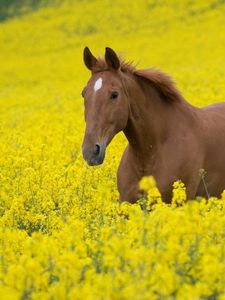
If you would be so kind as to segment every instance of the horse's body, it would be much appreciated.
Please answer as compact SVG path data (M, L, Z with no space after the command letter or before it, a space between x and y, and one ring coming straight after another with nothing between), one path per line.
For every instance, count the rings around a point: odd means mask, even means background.
M175 87L169 77L163 73L153 69L137 70L129 64L122 63L111 49L106 49L105 61L95 59L86 47L84 53L85 64L92 72L92 76L84 92L85 102L85 108L86 130L83 145L83 153L85 158L90 165L94 165L102 163L104 159L105 148L110 142L116 133L123 130L129 143L122 157L117 176L118 188L120 195L120 202L127 201L134 203L142 192L139 188L139 181L144 176L150 175L154 176L164 201L171 202L173 182L180 179L186 184L188 198L192 199L196 196L219 196L225 188L225 103L219 103L205 107L201 109L193 106L186 101ZM204 169L207 173L205 178L206 188L199 174L200 169Z

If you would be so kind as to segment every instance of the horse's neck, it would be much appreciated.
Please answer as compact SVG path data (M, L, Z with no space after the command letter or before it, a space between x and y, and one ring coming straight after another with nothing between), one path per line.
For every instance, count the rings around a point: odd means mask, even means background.
M128 88L127 88L129 100L129 116L127 125L124 132L132 148L144 155L144 153L149 153L150 150L163 143L168 136L169 132L176 121L177 112L173 105L179 105L182 110L182 105L176 104L165 103L164 99L161 99L159 93L152 87L146 83L140 84L139 80L134 77L130 78Z

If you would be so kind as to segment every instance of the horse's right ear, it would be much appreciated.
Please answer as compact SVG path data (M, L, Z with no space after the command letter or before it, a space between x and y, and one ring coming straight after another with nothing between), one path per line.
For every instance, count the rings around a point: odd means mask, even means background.
M105 60L109 68L111 68L115 70L118 70L120 67L120 61L116 53L111 48L107 47L105 49Z
M97 62L97 60L92 54L88 47L85 47L83 53L83 57L84 63L88 69L92 71L92 70L94 66Z

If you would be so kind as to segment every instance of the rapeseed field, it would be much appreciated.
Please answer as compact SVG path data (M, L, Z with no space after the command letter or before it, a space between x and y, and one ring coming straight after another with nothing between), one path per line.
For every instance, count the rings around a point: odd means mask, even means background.
M129 60L139 63L140 67L154 66L171 74L186 99L196 106L202 106L225 99L225 2L212 0L204 1L180 0L146 0L132 1L122 0L106 1L67 0L63 1L20 1L0 1L0 233L0 299L73 299L78 300L115 299L155 300L166 299L193 300L202 299L207 300L225 300L225 192L220 199L193 199L186 201L185 188L181 182L175 182L172 205L162 203L153 178L144 178L141 183L149 192L149 201L133 205L123 204L120 208L117 203L116 171L126 143L123 133L116 136L108 148L104 164L98 167L88 167L82 158L81 147L84 132L83 107L81 92L90 74L83 64L82 53L84 47L88 45L96 56L103 54L106 46L113 48Z

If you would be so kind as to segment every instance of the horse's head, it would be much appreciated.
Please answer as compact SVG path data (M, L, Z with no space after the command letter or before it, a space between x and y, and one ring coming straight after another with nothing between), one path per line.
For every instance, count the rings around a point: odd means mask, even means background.
M117 133L125 128L128 120L128 100L122 79L122 73L120 70L120 60L114 51L110 48L106 48L105 57L105 61L99 60L95 58L87 47L84 50L84 62L86 66L92 73L92 75L86 86L83 90L82 95L84 98L86 127L82 148L84 158L89 165L100 165L104 160L106 147Z

